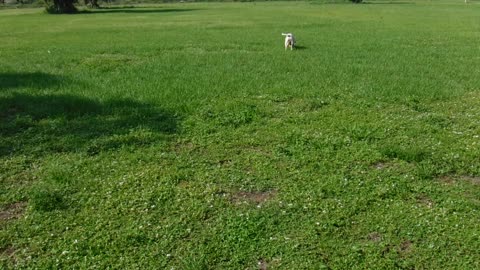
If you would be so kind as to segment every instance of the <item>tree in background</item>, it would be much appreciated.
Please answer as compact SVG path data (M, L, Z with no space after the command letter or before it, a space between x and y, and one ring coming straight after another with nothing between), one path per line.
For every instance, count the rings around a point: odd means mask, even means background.
M350 0L351 2L356 3L360 3L364 0Z
M98 8L100 7L98 3L98 0L84 0L84 4L89 7L92 8Z
M49 13L75 13L77 10L74 5L75 0L44 0L46 7L46 11Z

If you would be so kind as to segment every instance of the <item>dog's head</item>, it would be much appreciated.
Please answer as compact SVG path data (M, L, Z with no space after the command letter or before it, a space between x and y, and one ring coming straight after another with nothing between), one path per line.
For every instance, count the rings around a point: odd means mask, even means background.
M291 33L282 33L283 36L286 36L286 38L292 38L293 36L293 34Z

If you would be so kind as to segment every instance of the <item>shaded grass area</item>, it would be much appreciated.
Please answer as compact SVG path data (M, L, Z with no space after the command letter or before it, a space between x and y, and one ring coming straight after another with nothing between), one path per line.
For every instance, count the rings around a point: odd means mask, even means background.
M55 85L59 83L66 79L58 76L47 74L40 72L35 72L31 73L4 73L0 74L0 90L5 91L21 87L35 86L33 87L37 88L44 88L49 87Z
M478 7L445 2L440 5L422 2L410 5L315 5L303 2L284 3L195 4L119 9L68 16L46 16L38 10L4 11L0 19L0 186L0 265L5 268L288 269L475 269L479 267L479 187L480 83L477 51ZM294 32L302 49L284 52L281 32ZM5 27L14 23L17 29Z
M176 13L181 12L188 12L198 10L196 9L190 9L184 8L180 9L168 8L155 8L150 6L148 7L136 7L132 6L128 7L121 7L112 6L110 7L99 7L101 8L91 10L89 9L81 11L80 14L91 14L114 13L136 13L140 14L145 13L167 13L172 12Z
M110 100L102 103L85 98L68 95L36 95L14 94L14 95L0 99L2 126L2 136L1 155L7 155L23 153L42 156L51 152L85 151L90 154L95 154L102 150L113 149L128 145L142 145L166 135L175 133L177 128L176 119L173 114L158 108L126 99Z

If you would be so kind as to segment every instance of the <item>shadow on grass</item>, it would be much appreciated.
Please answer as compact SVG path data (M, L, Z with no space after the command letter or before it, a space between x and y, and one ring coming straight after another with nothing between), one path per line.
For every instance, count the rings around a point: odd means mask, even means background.
M53 75L40 72L36 72L32 73L0 73L0 91L17 88L23 87L46 88L55 85L59 84L64 79L57 75Z
M396 5L401 4L415 4L415 2L401 1L367 1L362 3L363 4L394 4Z
M79 14L92 14L115 13L169 13L184 12L195 11L199 9L182 9L164 8L142 7L102 7L102 8L80 11Z
M296 45L295 48L295 50L304 50L308 48L304 46L303 46Z
M61 152L83 152L93 156L104 151L113 150L124 147L140 147L167 140L177 132L177 125L178 117L173 113L152 105L129 99L117 99L100 102L83 97L68 95L37 95L15 94L8 97L0 97L0 156L24 154L38 156Z

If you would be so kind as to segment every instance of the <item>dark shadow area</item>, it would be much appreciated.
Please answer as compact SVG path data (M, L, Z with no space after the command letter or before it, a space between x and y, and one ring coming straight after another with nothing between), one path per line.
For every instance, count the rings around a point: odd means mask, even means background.
M35 95L15 94L8 97L0 97L0 156L23 154L39 156L57 152L85 152L92 155L105 151L131 146L138 147L149 145L156 142L168 140L177 130L178 115L153 105L143 103L129 99L118 99L101 102L83 97L68 95Z
M294 48L296 50L304 50L308 48L304 46L303 46L296 45Z
M5 90L22 87L46 88L55 85L59 84L61 81L65 79L60 76L39 72L32 73L0 73L0 91Z
M365 2L360 3L363 4L415 4L414 2L400 1L383 1L379 2L373 1L374 2L367 1Z
M415 4L415 2L411 1L394 1L396 0L388 1L364 1L360 3L353 3L350 1L337 1L333 0L331 1L311 1L310 4L319 5L353 5L372 4Z
M98 9L93 9L81 11L80 10L79 14L92 14L115 13L167 13L184 12L195 11L199 9L182 9L162 8L140 7L130 7L126 8L122 7L103 7Z

